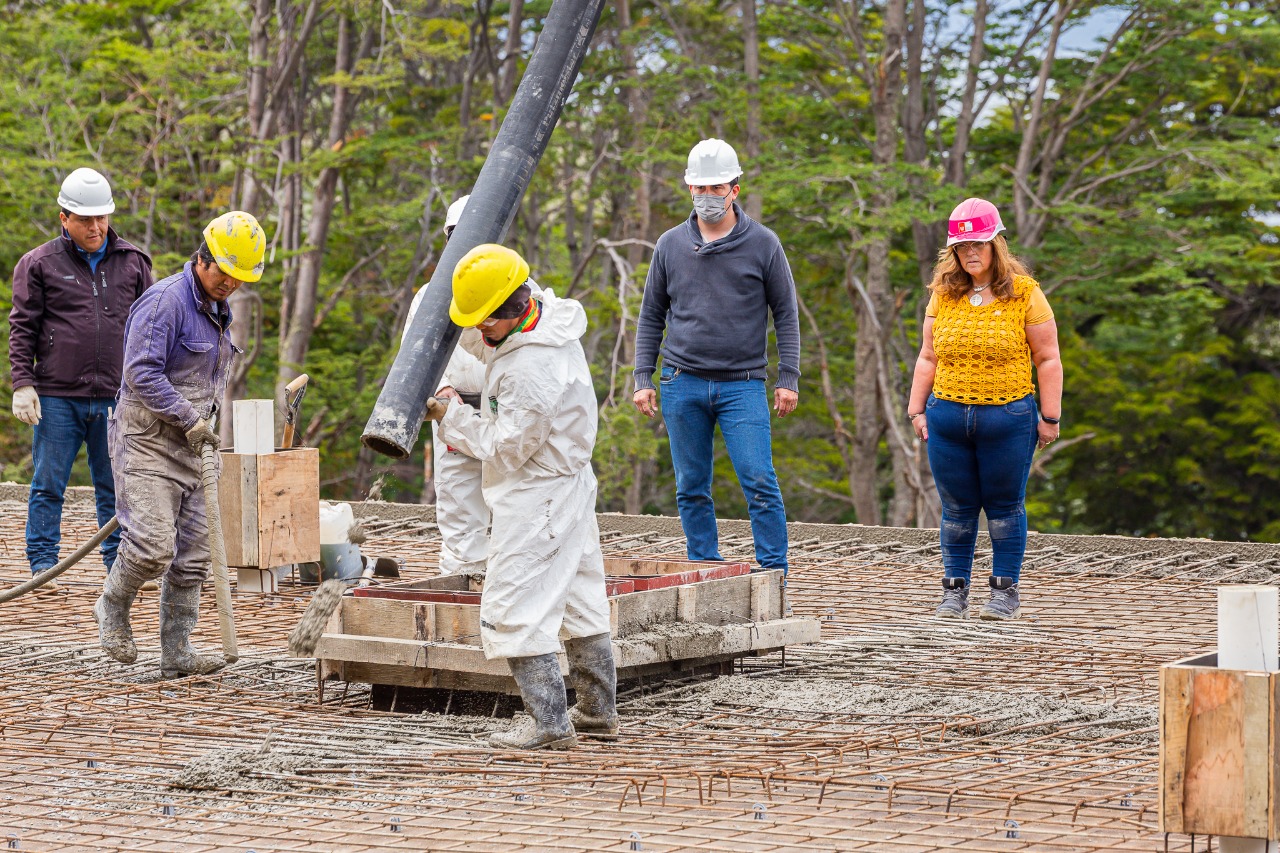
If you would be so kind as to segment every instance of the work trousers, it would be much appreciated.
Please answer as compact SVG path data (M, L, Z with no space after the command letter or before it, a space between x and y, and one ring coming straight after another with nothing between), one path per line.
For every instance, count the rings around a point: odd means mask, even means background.
M660 405L668 434L677 488L677 505L687 542L689 560L721 560L712 491L714 430L718 424L732 464L748 504L757 562L762 568L787 570L788 538L785 509L772 458L769 399L763 380L720 381L703 379L682 370L664 367L660 375Z
M205 497L201 482L200 459L188 445L183 431L138 404L121 403L110 423L111 458L117 486L117 515L121 530L121 540L114 572L124 572L126 581L138 584L164 576L166 582L182 588L199 584L208 576L211 563Z
M980 511L985 511L993 550L993 575L1019 580L1027 539L1025 493L1033 454L1037 443L1038 409L1033 395L1001 405L963 404L930 396L926 405L927 452L942 507L940 537L945 577L971 579Z
M490 512L482 493L482 463L458 450L452 449L436 434L437 426L433 421L434 469L436 500L436 519L442 539L439 566L441 574L485 574L489 542Z
M65 493L75 459L82 445L86 446L91 479L95 489L96 511L99 526L105 525L116 513L116 497L108 447L107 416L115 401L111 398L83 398L40 395L41 420L34 428L32 443L33 470L26 527L26 553L33 575L53 566L59 561L61 520ZM118 530L106 538L101 547L102 559L109 572L114 563L120 537Z
M596 480L589 464L575 474L530 481L517 485L506 484L498 494L492 494L493 526L488 564L480 607L481 640L487 659L535 656L559 651L561 634L568 638L590 637L611 631L603 561L595 512Z

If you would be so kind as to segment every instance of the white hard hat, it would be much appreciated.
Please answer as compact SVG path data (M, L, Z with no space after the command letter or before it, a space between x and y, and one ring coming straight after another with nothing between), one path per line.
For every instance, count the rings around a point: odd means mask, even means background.
M112 214L115 209L111 188L106 178L98 172L89 168L77 168L63 182L57 200L60 207L68 212L84 216L102 216Z
M447 210L443 228L446 235L457 225L470 197L469 193L459 198L452 203Z
M743 174L735 151L726 141L715 138L709 138L697 143L689 153L687 170L685 174L685 184L692 186L722 184L728 183Z

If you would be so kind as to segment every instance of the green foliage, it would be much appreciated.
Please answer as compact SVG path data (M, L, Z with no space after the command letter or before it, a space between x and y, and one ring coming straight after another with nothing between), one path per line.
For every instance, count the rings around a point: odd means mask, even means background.
M208 218L242 199L250 178L267 188L255 209L273 237L267 275L254 289L264 341L245 383L249 397L277 394L280 350L322 174L337 174L316 294L318 316L302 368L313 377L303 416L321 452L326 496L360 498L381 476L384 498L416 501L423 488L421 444L407 463L393 464L362 449L358 438L392 360L409 298L435 271L444 206L471 187L508 104L499 90L509 5L325 0L274 133L256 137L248 105L249 3L111 1L17 3L0 23L0 264L11 270L22 253L57 234L56 185L71 168L91 164L112 178L118 207L113 226L152 253L159 276L178 270ZM804 307L801 408L774 426L774 452L792 519L853 522L847 446L854 420L856 284L867 276L867 247L889 241L889 297L895 306L890 383L909 383L924 296L913 228L934 228L966 194L992 198L1012 221L1012 179L1049 30L1019 47L1045 4L1004 5L987 30L982 85L1000 81L964 152L965 184L945 179L968 59L967 7L927 1L924 82L940 107L925 130L929 148L918 162L872 163L874 92L862 70L885 50L883 3L758 2L761 143L758 157L746 158L748 101L740 4L711 0L665 3L636 0L627 31L610 3L573 93L509 233L543 285L582 300L592 321L585 343L602 403L596 456L602 510L676 511L666 433L630 406L629 361L650 243L689 214L681 179L687 149L705 135L731 139L744 159L743 198L763 201L763 220L785 243ZM1280 262L1280 161L1275 104L1280 101L1280 24L1260 5L1151 0L1104 5L1136 20L1095 68L1107 39L1061 51L1051 70L1049 109L1033 158L1045 157L1056 122L1078 119L1051 171L1034 177L1035 211L1048 215L1042 234L1010 234L1047 289L1059 323L1066 375L1062 446L1032 479L1028 505L1032 526L1044 530L1280 540L1280 523L1267 514L1280 496L1280 294L1275 283ZM10 418L0 428L0 463L16 478L29 466L29 431ZM745 505L720 444L715 497L722 516L745 516ZM336 70L342 14L373 46L349 71ZM337 84L359 97L348 133L332 144L329 132ZM515 70L521 70L550 3L525 3ZM889 443L884 440L875 492L886 507L893 498ZM1089 32L1100 4L1082 4L1067 22L1068 33ZM275 62L286 25L272 14L266 63ZM0 282L0 309L12 299L8 280ZM1156 41L1166 27L1182 28L1171 43ZM289 16L303 8L286 1L275 6Z

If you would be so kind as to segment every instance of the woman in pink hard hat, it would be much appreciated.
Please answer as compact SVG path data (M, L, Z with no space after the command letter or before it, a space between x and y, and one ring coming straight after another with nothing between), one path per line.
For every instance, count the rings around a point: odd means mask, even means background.
M1053 312L1029 270L1009 251L998 209L985 199L967 198L949 217L947 245L940 251L929 287L931 291L907 411L917 438L926 445L942 508L940 539L944 567L943 594L935 615L945 618L966 618L979 513L985 511L993 550L990 598L978 614L985 619L1012 619L1020 615L1019 580L1026 542L1025 491L1034 450L1048 446L1058 437L1063 376ZM1038 406L1032 381L1033 364L1041 393Z

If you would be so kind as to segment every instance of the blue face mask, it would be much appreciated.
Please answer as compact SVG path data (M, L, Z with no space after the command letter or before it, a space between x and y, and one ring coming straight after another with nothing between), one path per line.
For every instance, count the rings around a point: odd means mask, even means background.
M712 194L696 194L692 196L694 209L699 219L709 224L717 223L725 216L729 208L727 200L729 196L720 196Z

